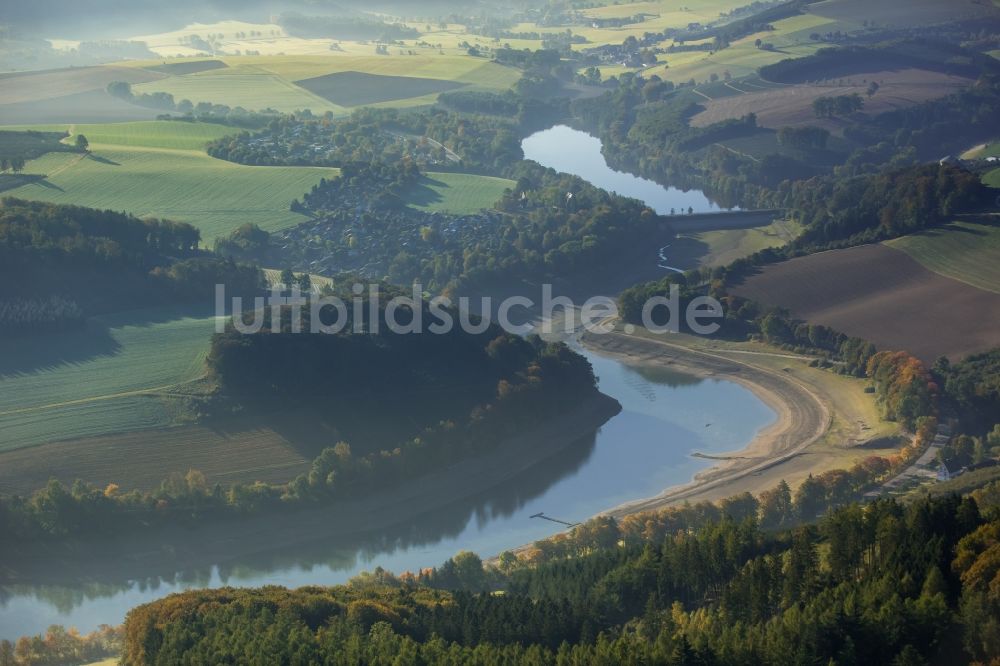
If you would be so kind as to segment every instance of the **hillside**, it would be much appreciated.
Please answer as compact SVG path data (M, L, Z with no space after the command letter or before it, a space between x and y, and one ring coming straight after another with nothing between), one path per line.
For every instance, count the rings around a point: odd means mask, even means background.
M267 167L251 168L211 158L202 149L209 140L234 133L237 129L218 124L154 121L147 122L45 127L72 130L74 137L82 133L90 142L89 154L49 153L27 163L23 172L45 177L40 180L8 191L10 195L27 199L127 211L138 216L164 217L190 223L199 229L206 244L247 222L256 223L271 231L300 223L305 217L289 210L289 203L324 177L337 173L328 169Z
M982 321L1000 321L1000 295L932 272L903 252L882 245L867 245L849 249L831 251L795 259L768 267L732 290L737 295L788 309L797 317L870 340L883 349L907 349L929 364L941 355L956 359L971 353L987 350L1000 344L996 329L982 326Z
M927 268L939 274L985 290L1000 294L1000 227L992 215L958 220L944 226L905 236L886 242L888 246L906 253Z
M1000 666L1000 130L1000 0L231 0L156 2L33 0L0 11L0 472L0 666L231 664L552 664Z
M993 648L983 636L997 605L988 590L998 526L970 499L920 500L910 507L889 501L835 510L816 527L805 526L773 532L759 529L754 498L733 498L726 508L703 507L715 516L683 523L677 535L640 535L605 518L577 527L564 541L579 551L531 567L508 552L497 568L485 567L475 554L461 553L434 570L398 576L380 570L340 587L225 589L182 593L132 610L125 626L124 663L133 665L236 656L248 649L273 655L276 660L389 660L403 653L429 664L475 661L485 663L656 663L783 664L791 653L806 662L923 663L926 657L950 660L963 648L971 655L990 654ZM264 624L268 632L249 631ZM887 621L898 628L887 634Z

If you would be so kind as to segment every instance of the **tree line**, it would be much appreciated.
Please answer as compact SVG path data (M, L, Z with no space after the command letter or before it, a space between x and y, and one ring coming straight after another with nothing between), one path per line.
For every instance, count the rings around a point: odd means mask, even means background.
M13 642L9 640L0 640L0 666L64 666L68 664L88 663L115 657L122 651L123 628L102 625L96 630L87 634L82 634L74 628L66 629L59 625L51 625L44 634L32 636L23 636Z
M820 175L834 181L911 166L957 152L992 135L995 120L990 110L1000 101L1000 69L992 59L970 49L929 40L909 39L872 47L859 47L862 58L850 49L832 49L819 60L804 58L769 66L803 68L805 72L826 72L837 62L848 68L884 57L918 58L920 68L942 71L966 67L965 74L978 78L974 85L941 98L871 116L855 115L848 120L843 135L857 146L851 152L835 153L826 150L821 133L785 131L777 137L780 144L795 147L801 154L763 149L749 156L716 144L742 135L763 137L768 131L753 128L747 119L727 121L703 128L688 127L687 118L698 110L701 100L688 86L664 80L657 76L621 75L603 96L572 101L571 113L585 129L601 137L605 154L613 168L630 171L662 183L702 189L721 204L746 208L784 208L790 191ZM844 100L828 97L819 101L821 113L850 113L862 99L853 100L848 96ZM765 67L761 75L770 80L779 80Z
M77 480L69 489L54 479L30 496L0 497L0 531L23 547L72 535L92 537L181 523L193 524L273 511L289 511L385 491L424 474L444 469L463 459L496 449L509 437L521 433L596 394L596 379L587 360L564 345L506 334L492 324L478 334L465 333L456 325L448 335L388 333L384 307L394 292L387 286L378 310L365 313L367 327L378 316L380 332L352 333L353 321L338 335L292 333L292 310L283 308L280 321L270 321L256 334L242 334L231 328L214 336L205 364L218 390L205 401L204 410L213 415L307 408L347 430L353 421L384 418L387 408L405 428L377 446L371 442L332 442L315 457L309 471L284 484L238 483L227 487L209 483L199 471L172 475L153 491L122 491L115 483L101 489ZM309 331L309 307L304 308L304 330ZM435 323L425 310L423 326Z
M106 86L106 90L110 95L136 105L166 111L180 113L184 115L176 119L167 113L157 118L168 120L198 120L204 122L222 123L239 127L255 128L263 126L277 116L278 112L271 109L262 109L248 110L239 106L234 107L204 101L195 103L187 99L176 100L171 93L163 92L141 93L137 94L133 91L130 83L123 81L112 81Z
M1000 522L993 507L984 513L974 500L952 496L903 504L891 500L849 505L810 525L775 531L762 529L753 517L723 516L695 528L628 542L601 541L579 556L509 570L485 569L475 555L461 554L428 574L395 576L381 570L333 588L235 590L231 588L185 592L131 610L126 621L123 664L242 660L242 655L263 655L273 663L356 663L405 659L422 663L615 663L718 664L853 663L920 664L955 653L947 638L956 626L968 658L984 660L1000 655L999 603L989 583L996 570Z
M83 315L212 297L216 283L225 283L236 293L255 293L265 286L259 269L234 263L198 249L201 233L191 225L158 218L141 219L118 212L5 198L0 203L0 333L10 333L48 330L82 322Z
M470 215L423 212L405 205L410 187L420 184L421 172L414 162L405 160L396 164L347 164L338 178L323 180L293 204L294 209L311 214L308 230L319 224L326 225L322 248L310 248L313 230L301 237L294 232L280 232L281 254L306 258L317 250L336 259L340 266L355 264L377 267L378 276L385 275L398 284L409 284L416 280L433 291L449 292L497 279L549 278L577 274L613 252L666 232L669 222L638 201L609 193L580 179L522 160L509 173L517 185L504 193L493 209ZM265 256L275 257L277 243L259 229L241 228L216 246L221 253L263 262ZM303 259L295 268L307 270Z

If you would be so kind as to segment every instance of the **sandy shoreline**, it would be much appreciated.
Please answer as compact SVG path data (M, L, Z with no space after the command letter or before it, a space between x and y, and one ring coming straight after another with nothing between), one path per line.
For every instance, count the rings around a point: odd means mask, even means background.
M830 410L813 391L795 378L717 354L695 350L663 340L654 340L614 332L600 335L584 333L579 340L588 349L627 364L665 367L699 377L711 377L736 382L751 391L777 414L775 421L763 429L741 450L710 456L717 463L699 472L689 482L669 487L654 496L621 504L601 513L617 517L658 508L683 500L697 501L701 495L733 486L731 495L741 491L736 486L741 479L758 474L797 455L824 435L831 421Z
M597 392L568 411L508 440L487 454L459 462L446 469L414 479L388 492L310 509L271 512L241 520L218 520L190 527L178 526L99 539L67 540L54 544L34 544L17 552L8 552L0 563L0 583L79 583L84 580L118 581L162 575L228 563L333 537L348 537L391 528L472 497L513 478L586 438L621 410L618 401Z

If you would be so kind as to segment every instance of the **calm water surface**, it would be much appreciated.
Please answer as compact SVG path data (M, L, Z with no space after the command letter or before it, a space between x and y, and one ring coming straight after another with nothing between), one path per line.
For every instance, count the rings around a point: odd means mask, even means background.
M723 210L698 189L685 191L672 187L665 187L652 181L630 174L616 171L609 167L601 151L601 141L597 138L564 125L558 125L531 135L523 140L521 145L526 158L558 171L578 176L600 188L643 201L659 214L668 215L673 208L677 214L686 213L690 207L696 213L714 212Z
M89 631L103 623L118 624L132 607L183 589L222 586L338 584L362 571L379 566L398 572L437 565L462 549L489 555L553 534L556 525L529 516L538 512L567 521L578 521L623 502L653 495L671 485L685 482L710 463L690 456L691 452L718 453L741 448L775 418L773 411L738 384L715 380L701 380L668 372L632 368L610 359L587 353L600 379L600 390L620 401L624 409L595 434L513 481L477 497L390 530L355 538L331 540L230 564L142 580L81 581L77 586L22 585L0 588L0 639L42 632L51 624L61 624Z

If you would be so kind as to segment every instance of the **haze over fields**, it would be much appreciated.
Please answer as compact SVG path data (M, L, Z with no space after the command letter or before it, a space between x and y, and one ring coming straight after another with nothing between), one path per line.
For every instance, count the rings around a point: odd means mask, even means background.
M39 0L4 5L0 20L0 665L421 663L432 664L1000 664L1000 65L1000 4L986 0L373 0L230 0L151 2Z

